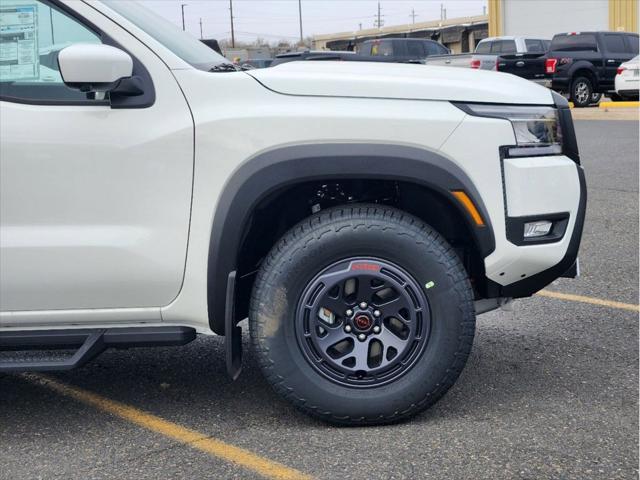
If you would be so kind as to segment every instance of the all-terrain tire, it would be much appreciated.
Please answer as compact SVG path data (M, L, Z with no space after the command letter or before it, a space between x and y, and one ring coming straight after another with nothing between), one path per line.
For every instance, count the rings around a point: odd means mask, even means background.
M268 381L278 393L306 413L331 423L353 425L393 423L412 416L434 404L455 382L462 371L471 350L475 329L475 317L472 289L467 273L455 251L440 234L413 216L390 207L375 205L351 205L325 210L302 221L280 239L261 265L252 294L249 317L252 344L262 370ZM319 373L305 354L296 331L296 322L301 296L314 277L330 264L352 257L371 257L400 267L420 286L430 314L430 330L422 351L407 371L389 383L364 387L341 384Z

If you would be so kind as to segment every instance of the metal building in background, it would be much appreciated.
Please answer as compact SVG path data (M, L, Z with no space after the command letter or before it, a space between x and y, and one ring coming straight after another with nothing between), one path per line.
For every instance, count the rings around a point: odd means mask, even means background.
M488 35L488 15L465 17L434 21L416 23L379 28L365 29L356 31L314 36L313 41L313 49L322 50L354 50L357 45L367 40L386 38L425 38L438 41L451 49L453 53L462 53L473 51L477 43Z
M615 31L638 32L639 18L638 0L557 0L551 1L529 0L488 0L489 12L489 36L512 35L551 38L554 34L563 32L605 30Z

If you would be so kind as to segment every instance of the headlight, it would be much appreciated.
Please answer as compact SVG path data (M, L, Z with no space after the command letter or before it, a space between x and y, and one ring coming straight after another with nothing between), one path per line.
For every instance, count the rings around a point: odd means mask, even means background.
M554 107L538 106L513 106L494 104L455 104L470 115L504 119L510 121L513 128L517 146L508 149L509 156L517 156L554 155L562 153L562 133L560 125L558 110Z

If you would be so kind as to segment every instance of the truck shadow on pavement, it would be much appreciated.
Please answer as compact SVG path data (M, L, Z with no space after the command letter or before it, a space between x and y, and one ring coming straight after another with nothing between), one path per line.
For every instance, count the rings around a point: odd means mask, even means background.
M209 423L232 424L234 428L271 423L302 427L322 424L297 411L275 394L263 378L245 337L244 371L236 382L231 382L225 373L223 340L220 336L198 339L186 347L153 349L109 350L93 362L74 372L50 374L59 381L74 385L196 429ZM484 326L480 321L475 344L464 373L451 391L432 408L409 422L423 424L463 418L479 420L510 412L527 411L570 400L596 401L594 393L585 386L603 381L598 371L589 367L602 360L620 362L620 368L626 370L629 357L619 351L619 358L612 358L612 352L598 347L593 343L568 342L566 338L539 335L501 326ZM0 424L15 423L16 404L25 416L42 409L51 410L53 393L33 386L25 387L26 381L18 376L0 375ZM72 408L73 403L67 400L65 408ZM615 375L607 380L616 383Z

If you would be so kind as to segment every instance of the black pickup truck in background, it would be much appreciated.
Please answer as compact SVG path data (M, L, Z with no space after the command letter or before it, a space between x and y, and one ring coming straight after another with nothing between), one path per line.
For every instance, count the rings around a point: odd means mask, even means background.
M615 93L608 93L614 90L615 78L618 66L638 55L639 43L639 34L620 32L577 32L557 34L553 37L550 48L545 60L545 73L551 81L551 88L562 93L568 94L575 107L585 107L592 103L593 94L606 93L614 100L618 99Z

